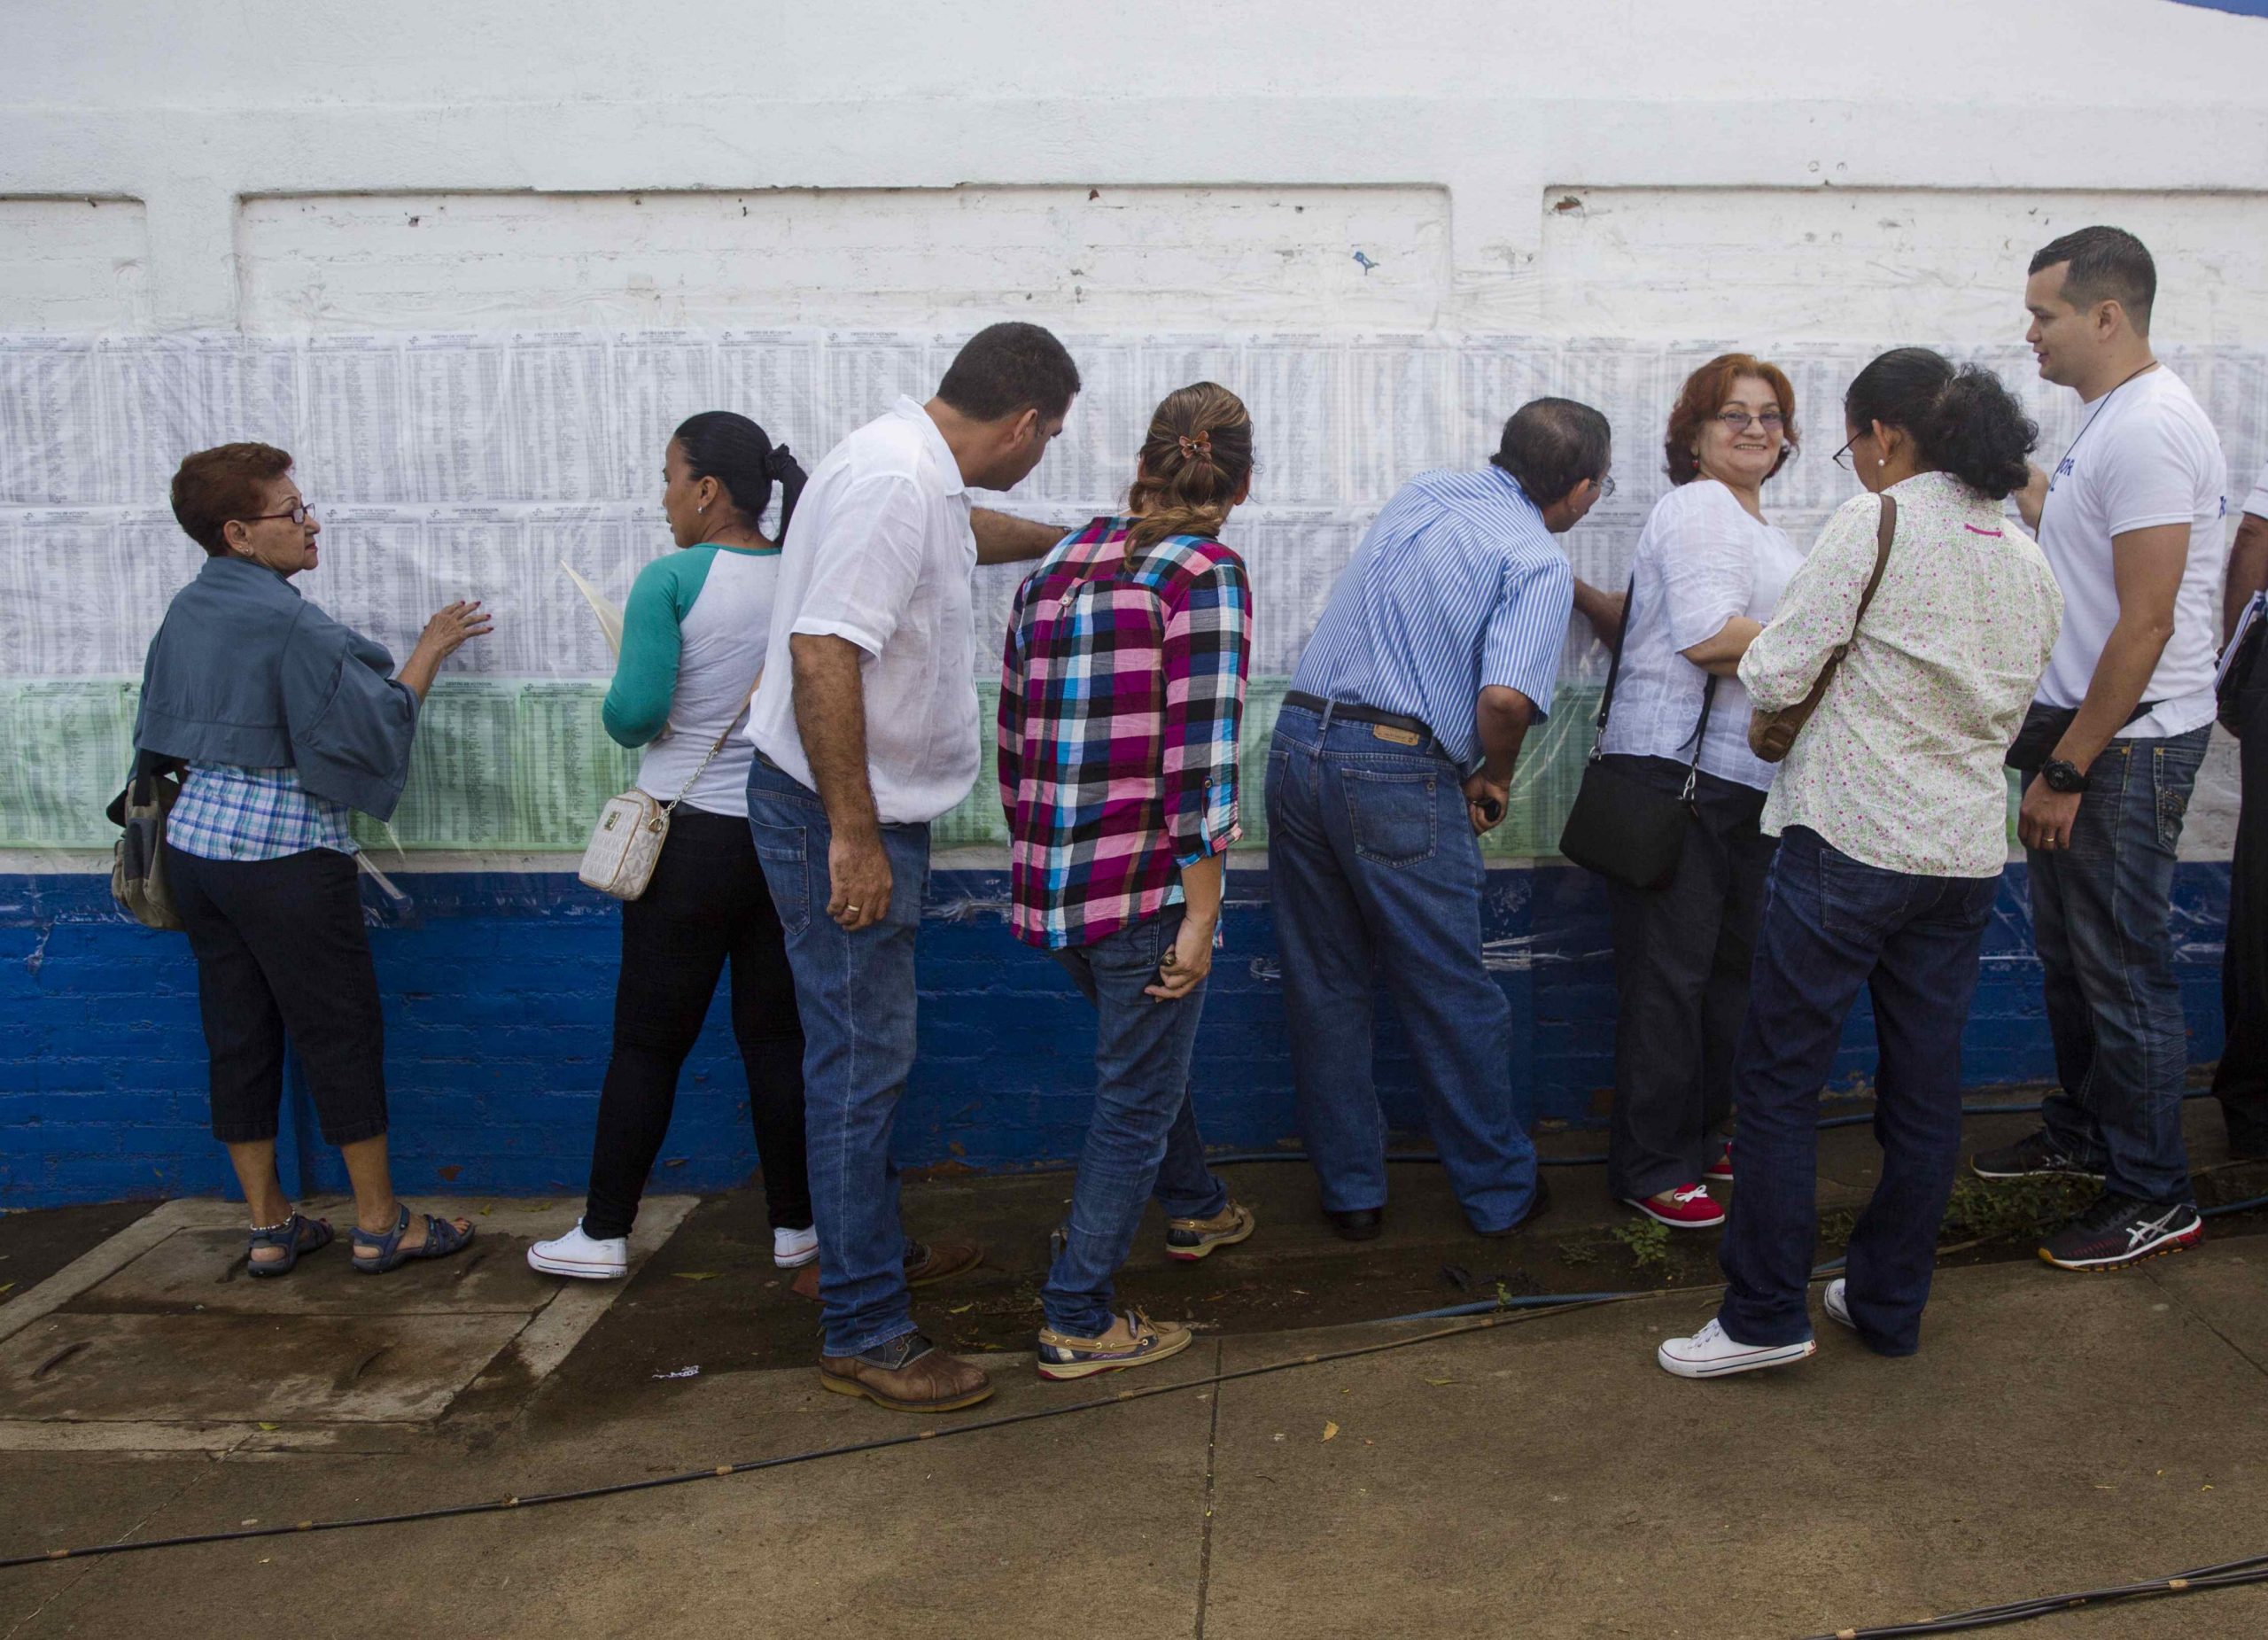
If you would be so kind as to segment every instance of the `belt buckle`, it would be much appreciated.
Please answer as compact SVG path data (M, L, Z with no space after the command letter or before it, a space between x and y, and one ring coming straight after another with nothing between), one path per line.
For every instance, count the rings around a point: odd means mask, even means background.
M1415 732L1383 724L1373 724L1371 731L1374 738L1403 746L1415 747L1422 743L1424 736Z

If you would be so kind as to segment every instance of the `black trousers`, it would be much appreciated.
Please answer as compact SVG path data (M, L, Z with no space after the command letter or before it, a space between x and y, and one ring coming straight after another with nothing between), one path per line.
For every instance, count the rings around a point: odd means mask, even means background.
M804 1039L781 925L745 819L679 806L645 895L625 904L612 1052L601 1097L583 1230L601 1240L627 1235L669 1125L680 1070L701 1030L723 968L730 961L732 1022L749 1081L749 1106L772 1226L802 1228L814 1223L806 1174L803 1084Z
M296 1048L325 1140L337 1146L377 1138L387 1132L381 1004L361 905L355 861L335 850L316 849L259 862L209 860L167 845L168 882L198 965L200 1012L207 1045L213 1133L223 1144L273 1140L277 1134L286 1038Z
M1765 793L1705 773L1697 775L1695 805L1675 876L1667 887L1649 891L1608 882L1618 998L1614 1098L1611 1121L1608 1183L1612 1196L1633 1200L1697 1181L1711 1157L1714 1137L1730 1114L1732 1058L1748 1002L1751 970L1769 870L1778 841L1758 829ZM1684 786L1686 766L1666 758L1617 756L1610 760L1633 775L1674 793Z
M2240 707L2241 811L2233 854L2223 972L2225 1045L2212 1087L2223 1108L2232 1154L2268 1158L2268 669L2256 666Z

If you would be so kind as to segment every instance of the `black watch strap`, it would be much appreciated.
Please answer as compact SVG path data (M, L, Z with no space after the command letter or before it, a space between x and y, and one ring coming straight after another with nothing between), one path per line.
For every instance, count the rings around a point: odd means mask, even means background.
M2072 793L2084 791L2087 777L2076 765L2067 760L2052 758L2044 765L2041 772L2044 781L2052 790L2061 793Z

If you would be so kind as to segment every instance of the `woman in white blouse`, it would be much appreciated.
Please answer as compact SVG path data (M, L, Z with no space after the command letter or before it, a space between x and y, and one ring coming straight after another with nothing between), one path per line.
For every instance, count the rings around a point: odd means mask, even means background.
M1724 1221L1705 1180L1730 1178L1730 1154L1720 1133L1730 1112L1731 1053L1748 1000L1748 974L1774 843L1758 826L1773 770L1747 750L1750 703L1735 670L1803 557L1788 535L1764 517L1762 489L1797 449L1793 390L1779 368L1737 353L1713 359L1689 376L1669 417L1665 449L1674 487L1656 504L1639 537L1622 628L1619 676L1601 753L1627 773L1674 793L1692 783L1691 817L1674 879L1653 890L1608 882L1619 1004L1609 1170L1610 1193L1672 1228L1707 1229ZM1600 605L1586 588L1586 612Z

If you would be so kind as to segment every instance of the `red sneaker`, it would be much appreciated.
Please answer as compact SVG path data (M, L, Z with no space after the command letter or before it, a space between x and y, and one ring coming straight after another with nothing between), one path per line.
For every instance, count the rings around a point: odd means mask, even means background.
M1722 1206L1711 1198L1705 1185L1697 1183L1642 1199L1629 1199L1627 1204L1658 1223L1674 1229L1705 1229L1721 1225L1727 1217Z
M1732 1142L1729 1139L1725 1141L1719 1157L1704 1170L1704 1181L1730 1184L1734 1179L1732 1155Z

